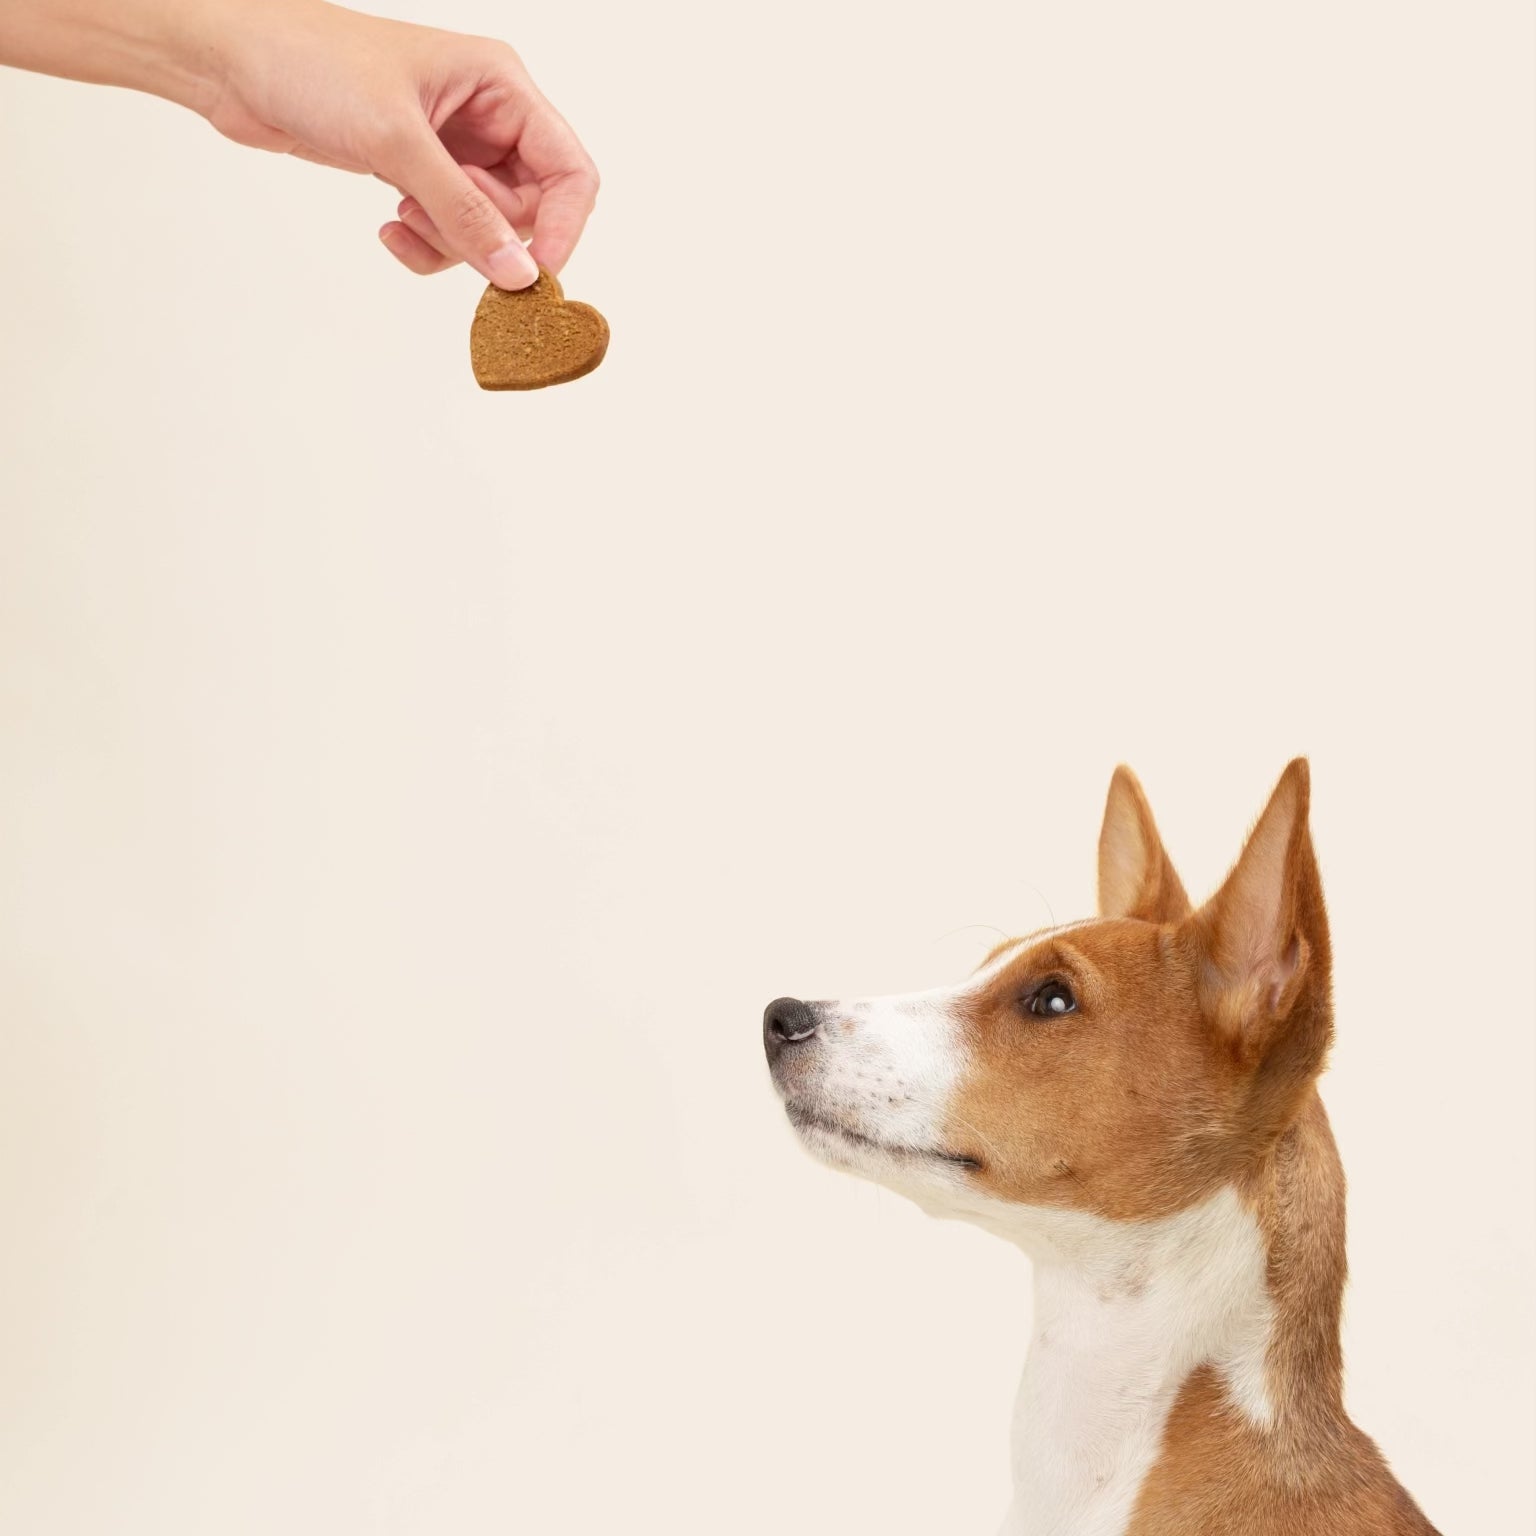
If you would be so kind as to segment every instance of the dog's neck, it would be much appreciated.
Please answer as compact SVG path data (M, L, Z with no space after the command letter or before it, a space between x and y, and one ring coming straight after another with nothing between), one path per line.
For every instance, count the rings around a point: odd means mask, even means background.
M1228 1184L1201 1204L1154 1222L1120 1223L1077 1212L1019 1211L1011 1218L997 1213L985 1223L1025 1248L1036 1268L1033 1336L1017 1403L1013 1437L1014 1503L1003 1536L1122 1536L1154 1466L1177 1453L1164 1432L1181 1392L1202 1367L1213 1375L1223 1413L1239 1415L1264 1453L1289 1467L1303 1467L1343 1423L1338 1370L1338 1302L1343 1279L1342 1184L1320 1104L1315 1125L1305 1116L1244 1190Z

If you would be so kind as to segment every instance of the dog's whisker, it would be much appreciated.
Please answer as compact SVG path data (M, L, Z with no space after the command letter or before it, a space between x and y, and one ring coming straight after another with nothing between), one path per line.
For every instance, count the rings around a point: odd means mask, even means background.
M995 925L987 923L974 923L958 926L940 935L936 942L941 942L962 932L978 930L984 930L997 934L1001 939L1006 940L1011 937L1005 930Z
M1051 927L1059 926L1053 906L1042 890L1031 882L1025 881L1030 888L1037 896L1047 911Z
M954 1120L976 1138L991 1158L1000 1159L1000 1153L998 1148L988 1136L978 1127L964 1116L954 1114Z

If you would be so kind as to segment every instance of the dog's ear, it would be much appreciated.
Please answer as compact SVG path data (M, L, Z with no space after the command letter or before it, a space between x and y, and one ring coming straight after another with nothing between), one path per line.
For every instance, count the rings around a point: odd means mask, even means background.
M1304 1014L1313 1024L1295 1043L1303 1049L1297 1067L1319 1068L1330 1031L1328 991L1331 956L1321 885L1309 828L1310 777L1307 760L1298 758L1287 766L1227 880L1191 921L1202 957L1201 992L1205 1010L1242 1056L1250 1061L1266 1056L1275 1040L1298 1033L1288 1027Z
M1099 843L1098 862L1098 900L1100 916L1136 918L1156 922L1180 922L1191 914L1191 905L1184 888L1165 851L1144 792L1133 773L1123 765L1116 769L1109 789Z

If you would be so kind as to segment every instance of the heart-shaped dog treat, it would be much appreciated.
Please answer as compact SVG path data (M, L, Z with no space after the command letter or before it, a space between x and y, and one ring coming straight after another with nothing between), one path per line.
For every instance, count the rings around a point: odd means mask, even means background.
M536 284L516 292L488 286L477 307L470 333L471 360L477 382L486 390L531 390L576 379L594 370L605 356L609 337L608 323L598 311L586 304L566 301L556 277L541 268Z

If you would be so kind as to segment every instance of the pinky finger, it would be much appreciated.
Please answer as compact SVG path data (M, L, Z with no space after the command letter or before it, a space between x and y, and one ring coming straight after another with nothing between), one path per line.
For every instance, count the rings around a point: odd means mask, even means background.
M417 275L432 275L456 264L429 245L402 223L392 222L383 226L379 232L380 243L403 265Z
M397 210L397 219L429 248L442 255L449 264L457 264L458 258L451 252L434 223L414 198L406 197L401 202Z

